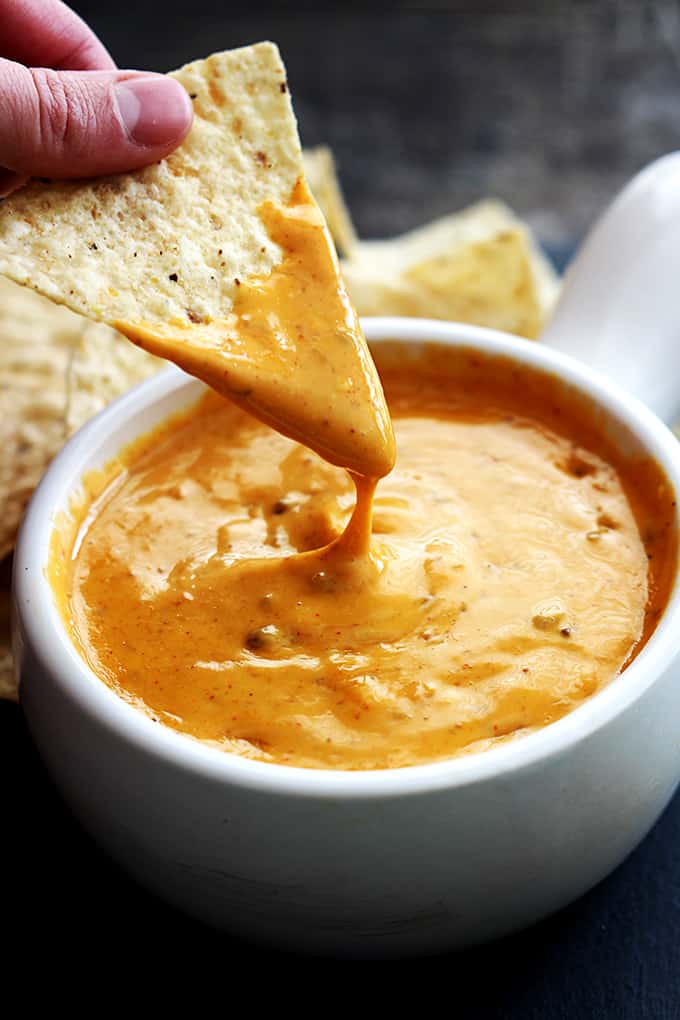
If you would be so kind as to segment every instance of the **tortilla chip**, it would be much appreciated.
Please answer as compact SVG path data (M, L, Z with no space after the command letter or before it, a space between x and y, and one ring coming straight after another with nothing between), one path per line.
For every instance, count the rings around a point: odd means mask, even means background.
M0 277L0 470L0 560L12 549L23 513L32 493L53 456L58 452L69 435L112 400L166 364L133 346L119 334L105 326L98 326L26 289Z
M154 357L135 347L122 335L104 324L94 323L87 321L68 367L66 379L67 395L65 417L65 433L69 436L110 403L133 386L167 366L166 361Z
M109 327L94 324L0 277L0 395L3 413L0 419L0 604L0 698L16 698L9 630L10 553L27 503L53 456L60 450L68 436L111 401L137 383L166 365L135 347Z
M66 378L68 365L82 332L83 320L78 316L0 278L0 404L2 408L0 431L0 559L11 550L25 506L47 465L65 440Z
M270 42L210 56L173 73L194 100L194 127L182 146L165 160L141 170L96 180L31 183L0 204L0 272L93 319L114 323L121 321L159 325L225 318L232 307L240 279L268 273L281 261L281 249L271 241L257 211L267 199L285 206L302 171L302 157L282 63L277 48Z
M304 172L312 192L323 214L339 253L346 257L350 257L358 242L358 238L342 193L336 170L334 158L331 150L326 146L320 146L315 148L303 150Z
M388 241L359 242L351 259L343 261L342 267L353 301L360 314L418 316L459 321L500 329L531 338L538 335L553 305L559 285L556 276L527 229L503 203L488 200Z
M527 244L532 275L537 299L541 316L541 328L545 327L551 316L560 294L561 286L561 280L550 260L540 245L530 228L523 221L517 220L520 224Z

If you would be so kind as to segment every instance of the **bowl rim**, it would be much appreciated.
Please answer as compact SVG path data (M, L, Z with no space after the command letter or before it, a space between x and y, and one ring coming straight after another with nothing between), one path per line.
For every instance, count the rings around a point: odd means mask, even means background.
M45 573L54 521L85 472L103 461L97 458L106 439L125 424L141 418L164 399L201 393L204 385L172 367L142 382L99 413L68 441L46 472L27 510L15 550L13 590L17 656L22 661L24 640L50 683L55 683L89 716L114 734L167 765L191 771L214 782L299 797L367 798L405 796L462 787L540 767L550 759L566 754L629 709L660 678L680 652L680 627L673 625L680 609L679 566L665 611L644 648L622 674L561 719L537 731L491 749L425 764L378 770L313 769L248 759L157 723L102 682L79 655L64 626ZM680 493L680 442L648 408L595 371L563 353L500 331L437 320L378 317L361 319L368 342L438 343L479 348L482 353L507 355L521 364L558 375L628 426L662 468L676 492ZM140 436L152 426L146 424L133 432ZM177 401L177 409L191 401Z

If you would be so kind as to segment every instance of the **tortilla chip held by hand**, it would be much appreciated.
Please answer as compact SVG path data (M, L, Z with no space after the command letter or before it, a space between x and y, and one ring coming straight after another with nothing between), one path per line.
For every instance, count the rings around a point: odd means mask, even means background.
M331 461L366 474L383 475L394 463L391 427L377 374L342 282L332 240L304 179L303 159L283 66L275 44L263 43L214 55L183 68L173 75L186 89L194 103L194 125L180 148L159 163L134 172L89 181L32 182L0 205L0 272L87 317L109 323L152 354L169 358L284 434L303 441Z

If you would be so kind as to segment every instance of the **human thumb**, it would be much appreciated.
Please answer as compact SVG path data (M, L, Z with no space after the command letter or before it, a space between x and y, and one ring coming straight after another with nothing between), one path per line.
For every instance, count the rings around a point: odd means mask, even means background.
M59 72L46 69L30 69L12 61L0 60L0 166L22 175L55 178L76 178L121 172L137 168L162 159L179 145L191 127L192 109L188 95L178 82L163 75L128 71L77 71Z

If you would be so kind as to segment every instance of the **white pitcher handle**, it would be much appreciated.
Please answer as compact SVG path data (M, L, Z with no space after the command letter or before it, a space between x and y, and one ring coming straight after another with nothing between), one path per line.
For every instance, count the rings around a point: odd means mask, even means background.
M549 345L579 358L621 385L652 408L660 418L670 424L680 419L680 152L674 152L650 164L625 187L591 231L568 271L557 308L541 339Z

